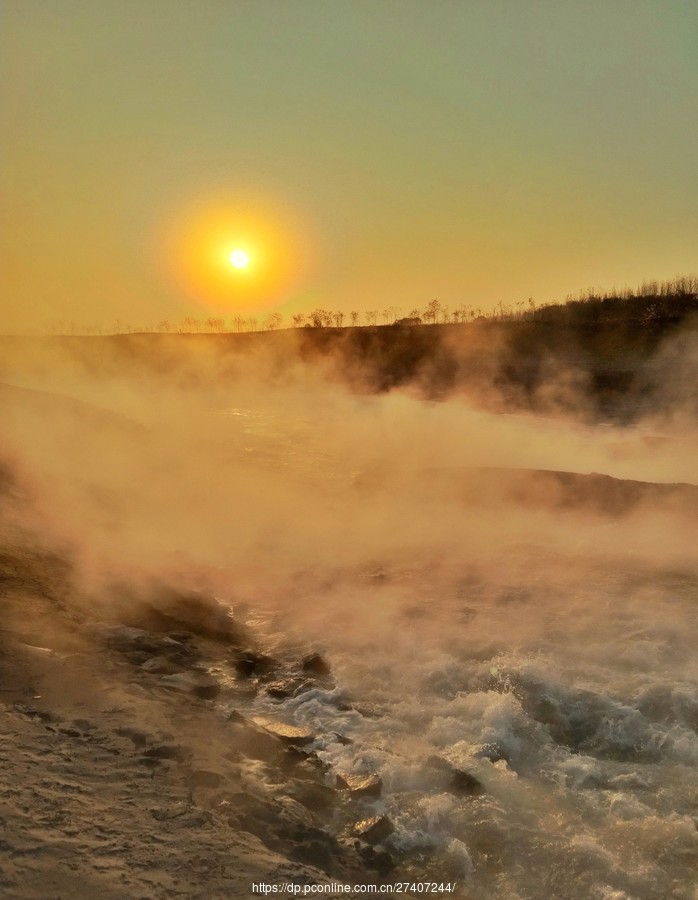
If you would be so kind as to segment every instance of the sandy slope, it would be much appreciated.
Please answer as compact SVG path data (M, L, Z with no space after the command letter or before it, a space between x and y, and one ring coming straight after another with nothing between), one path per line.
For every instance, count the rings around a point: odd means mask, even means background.
M192 703L162 704L135 687L123 689L106 659L104 677L96 676L90 658L34 649L9 638L4 632L0 705L0 764L3 774L0 853L0 892L6 897L43 898L249 897L253 881L285 880L291 877L327 880L321 872L286 860L265 847L259 839L236 827L227 805L218 813L207 808L210 797L196 787L196 759L185 765L144 755L150 750L171 746L171 738L211 725L209 711Z
M263 780L244 776L246 769L265 768L262 762L243 758L232 745L231 726L215 712L210 701L157 688L156 680L92 637L90 618L71 585L67 567L58 554L42 548L13 518L7 489L0 501L0 738L0 896L10 898L213 898L250 897L254 881L315 883L331 881L330 876L312 864L318 844L307 837L324 837L308 811L276 789L288 776L280 772L265 795ZM336 869L332 880L375 880L344 860L331 858L325 870Z

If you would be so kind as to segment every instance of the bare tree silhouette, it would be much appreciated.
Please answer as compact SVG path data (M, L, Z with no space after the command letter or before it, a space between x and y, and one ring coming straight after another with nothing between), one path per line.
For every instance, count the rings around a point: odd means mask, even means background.
M423 317L426 321L431 321L433 325L437 323L442 309L439 299L433 299L428 304L424 312Z

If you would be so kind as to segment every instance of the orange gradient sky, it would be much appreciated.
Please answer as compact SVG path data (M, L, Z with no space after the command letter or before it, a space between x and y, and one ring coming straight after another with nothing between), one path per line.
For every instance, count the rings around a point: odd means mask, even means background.
M698 139L698 6L693 2L453 0L253 0L124 0L28 2L7 0L0 9L0 125L3 132L0 332L46 329L55 323L108 326L116 320L139 326L191 316L291 314L319 307L346 311L398 307L407 312L437 297L445 306L471 305L486 310L532 297L541 304L592 285L608 288L697 271L698 208L695 162ZM250 266L236 270L227 257L238 246L249 253Z

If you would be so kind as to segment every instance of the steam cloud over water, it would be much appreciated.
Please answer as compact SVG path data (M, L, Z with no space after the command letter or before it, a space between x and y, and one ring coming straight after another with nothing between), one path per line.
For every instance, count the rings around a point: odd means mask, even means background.
M156 360L134 353L107 367L53 344L5 362L0 398L5 408L3 458L31 499L30 526L70 558L79 594L105 610L125 585L135 598L157 583L201 590L221 598L258 633L267 652L280 658L302 647L314 647L331 663L335 684L276 699L262 690L248 700L249 715L270 715L313 729L318 756L336 772L381 776L384 792L366 803L368 812L388 815L395 829L388 842L424 879L445 870L476 898L690 897L698 855L698 683L695 549L698 435L674 381L671 407L624 424L500 410L458 392L425 400L414 385L378 395L343 385L330 356L321 367L254 353L224 362L202 345L183 358ZM444 781L443 763L471 775L483 789L471 797L451 792Z

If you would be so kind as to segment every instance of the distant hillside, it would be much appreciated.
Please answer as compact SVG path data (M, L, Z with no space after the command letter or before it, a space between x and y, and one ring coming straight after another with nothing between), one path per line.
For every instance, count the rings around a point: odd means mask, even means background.
M434 400L455 391L486 408L576 413L591 419L612 418L630 420L649 408L659 408L668 402L667 381L680 376L686 389L698 372L685 370L686 360L695 359L698 338L698 285L687 279L685 285L693 290L587 297L510 316L475 319L466 323L376 325L359 327L308 327L262 332L198 334L138 334L82 337L0 338L0 379L9 381L35 369L49 354L69 355L91 377L118 377L133 372L146 373L177 385L202 385L211 379L219 387L245 376L251 365L282 381L301 363L322 378L344 383L357 392L382 392L402 387ZM674 344L684 370L668 362ZM676 384L669 393L675 398Z

